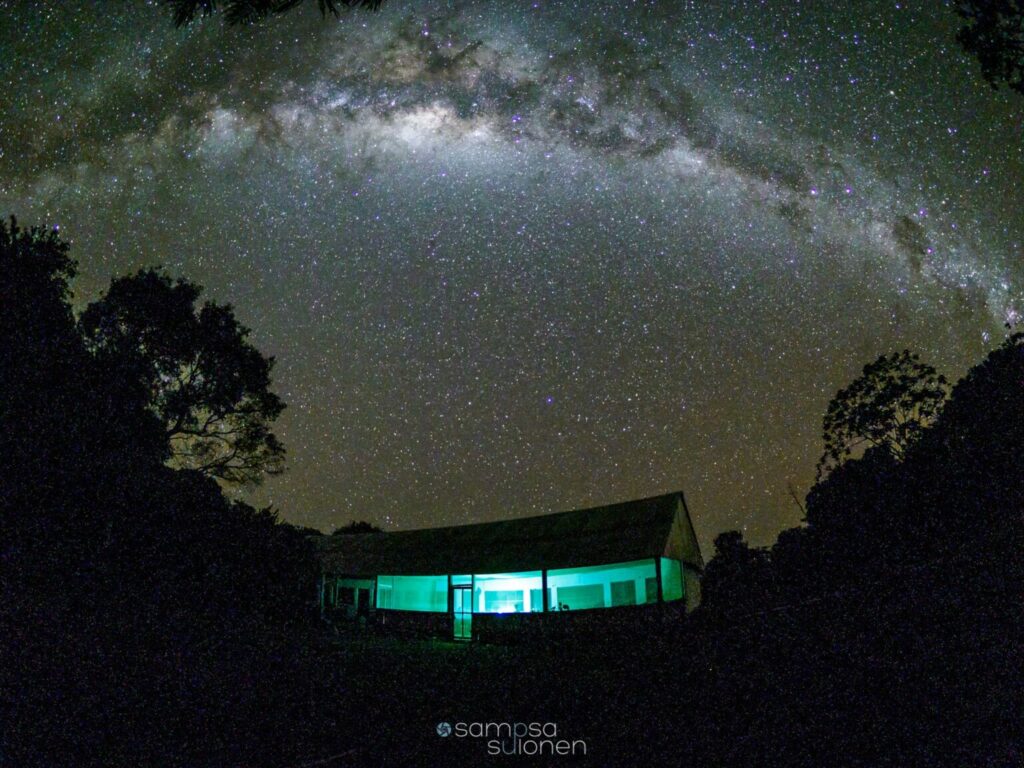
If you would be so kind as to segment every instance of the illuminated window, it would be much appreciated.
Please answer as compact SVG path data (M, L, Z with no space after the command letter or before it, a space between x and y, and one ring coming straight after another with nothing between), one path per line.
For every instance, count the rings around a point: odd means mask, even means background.
M524 612L524 592L521 590L492 590L484 593L484 612L497 612L501 613L512 612Z
M560 610L576 610L606 607L604 584L580 584L576 585L563 585L557 589L557 600Z
M551 610L575 610L639 604L657 601L657 577L653 559L604 565L553 570L548 572L549 597ZM653 584L653 596L649 586Z
M611 603L613 606L636 605L637 590L635 581L631 580L627 581L617 581L611 583Z
M448 612L448 579L446 574L441 576L378 576L377 607L385 609L417 611Z
M650 603L657 602L658 597L657 594L657 578L652 576L647 578L645 582L646 603Z
M509 613L538 612L543 610L542 594L542 576L540 571L498 574L477 574L474 578L474 611L478 613Z
M664 601L683 599L684 593L680 561L661 557L657 561L648 560L552 570L547 573L549 610L579 610L643 604L657 601L657 566L661 571ZM452 587L466 586L467 608L471 588L472 592L471 613L526 613L544 611L542 571L469 575L452 575ZM378 576L375 607L385 609L444 613L449 610L448 575L434 576ZM347 583L343 585L339 581L338 602L344 605L353 605L357 596ZM371 582L366 585L368 594L372 594Z
M530 590L530 604L532 612L543 611L543 589L540 587Z

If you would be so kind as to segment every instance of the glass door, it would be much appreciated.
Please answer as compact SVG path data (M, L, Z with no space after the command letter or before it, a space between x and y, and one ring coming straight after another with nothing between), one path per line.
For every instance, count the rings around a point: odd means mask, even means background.
M472 587L469 583L452 586L452 598L454 625L453 635L455 639L470 640L472 636L472 616L473 612L472 599Z

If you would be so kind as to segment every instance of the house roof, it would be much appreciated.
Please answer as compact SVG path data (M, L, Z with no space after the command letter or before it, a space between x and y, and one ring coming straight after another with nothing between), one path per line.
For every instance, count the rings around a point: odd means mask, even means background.
M320 541L320 555L325 572L352 575L402 574L415 575L446 574L497 573L605 564L666 556L676 558L700 570L703 564L682 493L675 493L589 509L478 524L382 533L325 536Z

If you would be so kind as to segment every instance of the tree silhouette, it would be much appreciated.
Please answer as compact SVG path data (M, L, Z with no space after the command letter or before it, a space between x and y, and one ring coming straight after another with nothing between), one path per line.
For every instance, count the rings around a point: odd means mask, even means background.
M842 461L817 482L806 499L806 526L783 532L770 551L751 549L735 531L718 536L714 558L705 567L695 640L704 645L692 662L691 690L701 690L702 699L681 754L687 763L811 766L847 764L907 766L1019 765L1024 735L1020 719L1004 715L1024 707L1024 615L1018 607L1024 584L1024 490L1020 480L1020 458L1024 450L1024 334L1013 334L962 378L943 402L944 382L909 353L880 358L832 404L846 401L886 417L867 424L898 423L893 405L925 379L930 404L912 431L875 429L862 455L839 454Z
M379 533L383 530L375 525L366 521L361 520L357 521L353 520L347 524L338 528L332 532L331 536L358 535L362 534Z
M75 265L54 233L0 223L0 753L6 766L313 765L348 756L352 764L383 764L415 754L432 764L478 764L474 753L461 762L428 728L417 743L408 722L436 722L438 701L463 701L456 659L443 647L428 655L374 643L369 655L340 636L322 637L314 597L318 570L313 532L281 524L272 512L229 501L211 477L165 466L169 438L155 406L150 366L165 352L173 362L173 333L194 333L198 287L151 271L117 282L93 317L103 325L102 346L73 319L69 284ZM807 525L784 532L770 549L750 546L737 531L720 535L704 574L702 606L687 616L628 613L622 633L602 623L563 643L546 636L478 656L472 705L482 711L532 711L540 700L552 722L567 720L592 732L609 764L678 763L816 768L823 765L926 767L1019 766L1024 748L1024 622L1024 492L1019 467L1024 448L1024 334L1013 333L955 385L938 415L924 423L897 460L885 439L830 471L807 495ZM898 393L914 387L919 361L903 352L866 371L911 370L895 377ZM619 716L623 708L641 713L648 737L640 744ZM374 739L366 739L366 712L383 712ZM410 679L431 696L408 696Z
M229 24L237 24L252 23L273 15L287 12L303 4L303 0L227 0L223 4L225 17ZM197 16L210 16L219 10L217 0L161 0L163 5L170 7L175 25L184 26L194 21ZM316 0L321 16L331 15L338 16L342 8L361 7L376 11L383 4L384 0Z
M719 534L714 541L715 553L704 572L701 587L702 603L706 604L708 612L718 616L740 616L762 610L771 599L772 583L768 551L750 547L741 532L733 530Z
M908 449L921 435L922 431L939 413L947 395L946 379L908 350L883 356L864 367L862 374L847 387L839 391L830 403L823 420L824 453L817 466L819 479L846 460L856 449L864 447L882 447L898 460L902 459Z
M981 65L983 78L995 89L1002 83L1024 96L1024 2L1020 0L959 0L956 11L966 23L958 32L957 39L966 51L976 57Z
M258 483L264 474L277 474L283 470L284 449L269 427L285 406L270 389L270 375L274 360L265 357L247 341L249 330L238 323L230 306L208 302L195 309L202 288L184 279L173 282L165 273L151 269L113 281L107 294L84 311L79 323L90 347L98 357L130 379L142 382L150 394L149 406L165 426L172 466L194 470L232 484Z
M3 279L0 283L0 334L6 342L0 350L0 394L7 395L16 388L20 391L24 376L45 375L50 362L70 355L76 339L71 329L73 322L68 300L70 296L69 281L76 275L77 263L68 256L68 245L61 241L55 230L45 231L37 227L22 229L12 215L9 226L0 220L0 264Z
M227 500L214 480L192 470L176 471L165 465L169 443L164 425L157 416L150 380L136 375L155 359L124 350L167 347L167 331L126 314L108 349L89 348L71 309L69 284L76 267L56 232L21 226L0 221L0 514L0 763L22 766L219 765L294 765L336 737L310 719L310 707L325 708L338 694L320 683L325 673L314 656L316 617L313 600L318 567L309 536L278 521L274 512ZM167 298L169 280L155 294ZM143 334L130 344L131 328Z

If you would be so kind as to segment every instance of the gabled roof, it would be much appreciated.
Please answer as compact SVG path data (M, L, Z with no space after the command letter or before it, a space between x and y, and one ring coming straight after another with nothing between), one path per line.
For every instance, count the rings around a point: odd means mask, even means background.
M594 565L669 556L700 569L703 565L682 493L675 493L589 509L486 523L373 534L326 536L321 540L321 561L325 571L340 575L406 574L410 575L498 573Z

